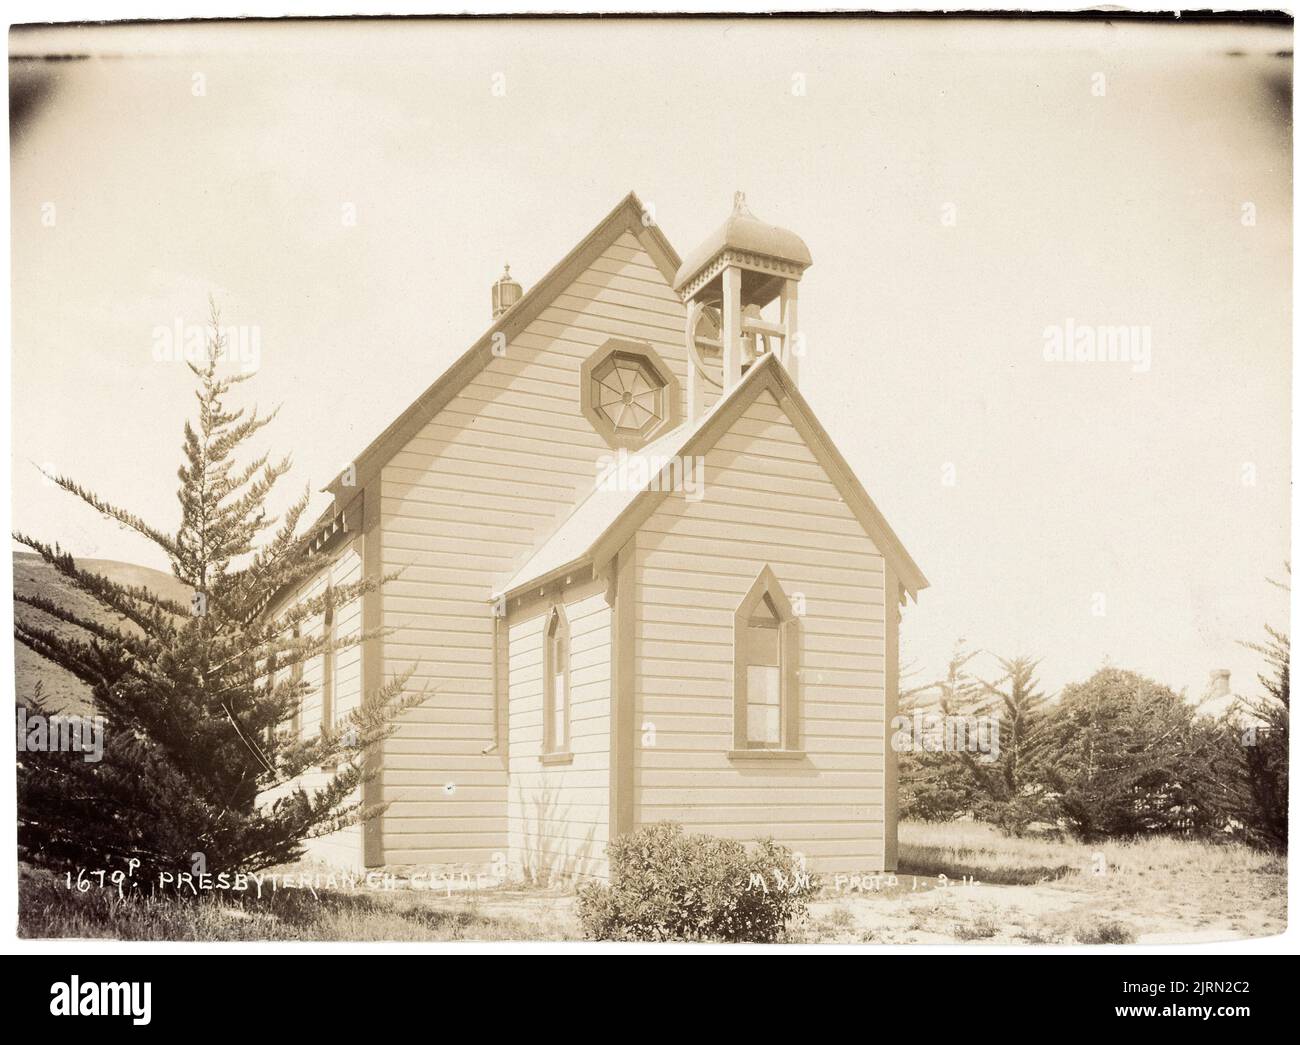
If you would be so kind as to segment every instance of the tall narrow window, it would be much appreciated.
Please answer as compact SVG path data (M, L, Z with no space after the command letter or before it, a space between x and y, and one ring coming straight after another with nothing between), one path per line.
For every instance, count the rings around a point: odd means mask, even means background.
M279 676L278 657L276 652L273 648L268 654L265 664L265 676L270 693L274 692L280 680ZM285 725L281 723L277 725L268 724L263 731L264 739L268 745L273 744L277 733L282 736L285 734Z
M734 747L739 750L798 750L798 622L778 581L770 567L765 567L735 613L734 712Z
M747 737L750 746L779 748L782 741L781 716L781 664L779 634L781 623L770 596L765 593L745 622L746 635Z
M334 644L337 639L334 606L334 595L332 587L327 589L323 625L323 637L326 643L323 654L321 690L321 726L323 731L333 729L336 721L335 700L335 680L336 660Z
M569 627L560 607L555 607L548 616L544 639L544 697L543 701L544 723L543 754L566 753L569 749Z
M294 655L295 659L290 668L290 680L295 688L295 697L294 708L290 726L292 739L301 740L302 726L303 695L301 685L303 678L303 664L296 645L301 636L301 625L295 624L292 630L292 637L295 642Z

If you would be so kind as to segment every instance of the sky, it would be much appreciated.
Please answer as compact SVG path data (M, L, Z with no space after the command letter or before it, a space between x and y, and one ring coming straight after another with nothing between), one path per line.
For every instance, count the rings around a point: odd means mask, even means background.
M682 255L725 218L738 188L758 217L798 232L815 259L800 285L801 391L932 584L902 615L903 660L920 680L939 675L956 640L983 652L975 667L990 675L994 656L1037 655L1049 691L1110 663L1199 696L1211 669L1230 668L1236 690L1251 692L1259 659L1237 643L1287 623L1287 595L1268 584L1290 557L1291 33L1286 27L1125 23L718 19L693 21L302 23L15 30L11 35L12 140L13 526L86 555L167 568L158 551L46 483L38 468L68 474L169 530L179 518L172 480L193 388L187 369L160 351L159 331L203 324L209 295L258 350L246 401L280 409L265 445L294 455L290 494L322 487L489 325L489 287L504 265L528 288L633 189ZM1090 362L1048 358L1054 336L1136 327L1132 359Z

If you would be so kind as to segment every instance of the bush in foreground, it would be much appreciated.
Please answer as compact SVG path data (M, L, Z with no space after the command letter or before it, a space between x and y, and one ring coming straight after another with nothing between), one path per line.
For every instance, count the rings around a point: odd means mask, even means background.
M614 841L609 847L610 884L588 883L578 888L577 911L587 937L599 940L665 940L775 942L793 919L804 917L815 883L790 851L766 839L750 849L740 842L684 832L678 823L651 824Z

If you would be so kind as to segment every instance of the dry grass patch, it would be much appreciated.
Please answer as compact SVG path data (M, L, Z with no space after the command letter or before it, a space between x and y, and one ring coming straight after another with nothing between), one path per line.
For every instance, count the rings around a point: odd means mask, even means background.
M506 889L445 895L407 889L389 891L284 889L258 897L212 895L190 898L134 896L122 900L112 891L69 892L52 874L24 869L20 876L19 935L28 938L106 938L128 940L218 941L498 941L572 940L582 937L572 913L572 897L531 890Z
M1286 924L1286 860L1241 846L1165 837L1086 844L1053 835L1010 839L988 825L968 822L933 824L909 822L900 825L900 867L897 886L887 890L826 896L814 908L809 930L841 943L853 939L884 943L1115 944L1138 942L1182 942L1262 936L1283 932ZM851 932L841 931L827 907L840 904L854 912Z

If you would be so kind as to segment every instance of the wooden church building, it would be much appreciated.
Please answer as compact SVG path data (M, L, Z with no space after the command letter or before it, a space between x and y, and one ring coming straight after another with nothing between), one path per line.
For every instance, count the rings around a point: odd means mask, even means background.
M319 841L315 855L354 868L413 864L541 878L607 875L606 842L642 824L674 819L687 829L740 839L773 837L823 873L879 871L896 867L896 765L887 738L897 699L899 606L928 583L826 434L798 388L800 281L813 260L799 236L756 219L739 194L732 215L684 261L630 194L527 293L506 274L492 289L493 324L328 486L334 498L319 537L322 570L302 592L402 569L401 578L313 623L341 640L363 628L388 628L385 638L318 658L304 673L314 690L297 720L304 731L338 719L391 675L414 667L412 686L429 690L377 755L367 801L389 803L382 817Z

